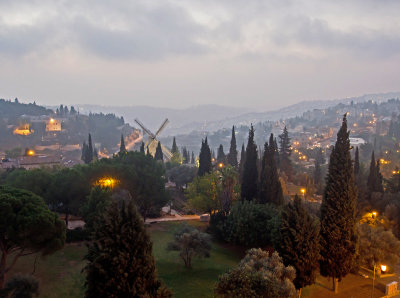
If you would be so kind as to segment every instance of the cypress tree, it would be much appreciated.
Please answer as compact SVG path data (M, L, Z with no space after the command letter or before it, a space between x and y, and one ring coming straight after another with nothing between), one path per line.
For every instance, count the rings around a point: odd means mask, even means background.
M357 191L354 181L354 171L350 154L349 132L347 130L347 122L346 115L344 115L342 125L337 135L337 141L331 153L325 189L320 211L321 213L321 254L320 271L323 276L332 277L333 283L333 288L336 294L338 290L338 281L349 273L352 267L356 252L357 235L356 232L356 209Z
M144 153L143 154L145 153L145 149L144 146L145 146L144 142L141 142L140 149L140 153Z
M260 179L259 194L259 202L263 204L268 203L272 203L278 205L282 205L284 201L283 196L281 184L279 178L275 161L275 147L274 143L273 134L271 134L270 139L270 143L266 142L264 146L264 152L262 160Z
M241 184L243 180L244 164L246 156L246 152L245 150L244 143L242 143L241 154L240 162L239 167L239 181Z
M377 181L378 179L376 175L377 174L376 169L376 163L375 161L374 150L371 155L370 167L369 171L368 180L367 179L369 193L371 193L375 191L376 189Z
M88 141L88 149L86 153L86 161L84 162L89 163L93 160L93 148L91 135L89 132Z
M142 218L139 215L132 201L127 204L123 201L120 209L115 202L108 210L105 217L98 222L94 230L94 241L88 245L88 253L84 258L89 262L84 269L86 273L86 281L87 287L85 297L156 297L163 295L166 297L171 297L171 293L163 287L161 283L157 278L155 266L155 261L152 255L152 243L150 238L145 229Z
M237 169L238 165L237 155L238 155L237 149L236 146L237 146L236 143L235 128L233 125L232 130L232 135L231 139L230 148L227 158L227 162L233 167Z
M275 137L274 140L274 146L275 156L274 154L275 158L275 162L278 169L280 166L279 150L278 147L277 142Z
M357 146L356 149L355 153L354 170L354 174L356 179L355 179L357 182L357 178L360 173L360 169L359 154L359 150Z
M183 147L182 150L182 161L184 164L188 164L190 162L190 158L189 153L186 147Z
M375 167L376 172L377 182L376 188L376 192L384 193L383 184L383 177L380 171L380 163L379 158L376 163L376 169Z
M320 228L318 223L303 207L301 199L296 195L293 202L285 206L282 213L280 235L280 244L276 247L286 266L293 266L296 270L296 277L293 282L298 292L298 297L301 297L301 289L315 282L319 266L320 253L319 232Z
M375 160L374 153L374 151L373 151L371 156L370 169L368 177L368 191L370 196L372 192L383 192L383 178L380 172L380 165L379 158L376 162Z
M127 153L127 151L125 145L123 134L121 134L121 138L120 147L119 153L122 154Z
M192 150L191 157L191 164L195 164L195 158L194 153Z
M292 173L293 171L291 162L290 158L291 152L290 146L291 148L290 140L286 126L285 126L282 134L280 136L279 134L280 142L280 152L279 150L280 155L279 157L280 167L281 171L285 172L286 176L290 179L292 177Z
M154 155L155 160L163 161L163 154L161 146L161 144L159 141L158 144L156 148L155 157Z
M220 163L221 163L225 164L226 162L226 157L224 151L223 146L221 143L220 145L217 152L217 162Z
M257 198L258 192L257 186L258 178L257 159L258 161L257 147L254 141L254 129L252 124L249 131L248 143L246 149L246 157L245 157L243 173L241 188L241 196L242 200L251 200Z
M202 140L201 152L200 150L199 159L199 163L198 176L203 176L207 173L211 173L212 168L211 157L211 153L210 148L207 141L207 137L206 137L204 143Z
M87 146L86 141L83 142L81 157L81 161L82 159L86 164L86 157L87 153L86 153L88 149Z
M173 153L178 153L179 151L178 147L177 146L175 137L173 137L173 142L171 152L171 153L175 154Z

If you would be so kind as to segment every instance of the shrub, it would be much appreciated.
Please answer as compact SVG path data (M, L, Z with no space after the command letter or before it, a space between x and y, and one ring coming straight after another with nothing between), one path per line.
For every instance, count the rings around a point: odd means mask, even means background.
M276 226L279 225L279 209L271 205L257 204L251 201L246 201L242 202L238 202L234 205L225 222L223 230L225 241L236 244L243 245L247 247L263 247L273 243L277 230ZM221 226L221 222L217 225Z

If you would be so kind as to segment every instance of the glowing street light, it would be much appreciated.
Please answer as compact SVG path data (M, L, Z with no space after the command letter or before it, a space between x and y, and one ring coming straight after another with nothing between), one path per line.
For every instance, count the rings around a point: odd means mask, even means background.
M224 164L222 162L218 164L219 169L220 168L223 168L224 166Z
M119 180L109 177L105 177L100 179L96 182L96 185L98 185L102 187L107 188L113 189L119 182Z
M376 218L377 214L376 210L375 212L374 210L372 213L372 218Z
M36 153L32 150L28 150L27 154L28 156L32 156Z
M387 270L387 266L383 264L381 264L381 271L384 272Z
M301 194L302 192L303 198L305 201L305 197L306 189L305 188L301 188L300 190Z

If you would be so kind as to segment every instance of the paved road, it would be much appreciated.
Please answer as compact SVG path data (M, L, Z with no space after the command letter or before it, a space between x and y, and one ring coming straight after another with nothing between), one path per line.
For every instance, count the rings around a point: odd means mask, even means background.
M167 217L154 218L150 218L146 219L146 223L164 222L169 221L176 221L195 220L200 220L200 216L196 215L180 215L176 214L175 216ZM75 229L79 227L83 227L86 223L82 220L70 220L68 224L68 229Z

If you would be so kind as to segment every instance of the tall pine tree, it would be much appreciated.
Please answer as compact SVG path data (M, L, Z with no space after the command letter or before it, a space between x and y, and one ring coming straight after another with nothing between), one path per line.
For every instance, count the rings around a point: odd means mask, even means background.
M226 162L226 157L224 151L223 146L221 143L220 145L217 152L217 162L220 163L221 163L225 164Z
M199 156L199 163L198 176L203 176L207 173L211 173L212 168L211 157L211 153L210 148L208 144L207 138L207 136L203 142L202 140L202 144Z
M371 156L370 169L368 177L368 190L370 197L373 192L383 192L383 186L382 184L383 180L382 176L380 172L380 167L379 158L376 162L375 160L374 151L373 151Z
M280 167L281 171L285 172L286 176L290 179L291 179L293 171L291 162L290 157L291 153L291 149L290 138L287 129L285 125L282 135L279 135L280 143L279 159Z
M236 143L235 128L233 125L232 130L232 135L231 139L230 148L227 158L227 162L236 169L238 168L238 163L237 156L238 154L236 146L237 146Z
M105 216L95 227L93 242L88 245L88 254L84 257L88 262L84 270L86 273L86 282L87 286L85 296L91 297L171 297L171 293L163 287L156 275L155 261L152 255L152 242L144 226L142 218L139 215L132 201L126 205L124 201L120 207L115 203L110 207Z
M144 155L145 151L145 146L144 142L141 142L140 149L140 153L143 153Z
M120 154L124 154L128 152L127 151L125 145L123 134L121 134L120 148L119 152Z
M171 153L178 153L179 151L179 150L177 146L175 137L173 137L173 142L171 150Z
M89 132L88 139L88 145L87 156L87 160L88 162L86 163L90 163L93 159L93 148L91 135Z
M239 180L240 184L242 183L243 179L244 165L246 157L246 153L244 143L242 143L241 154L240 162L239 167Z
M360 173L360 167L359 154L359 150L357 146L356 148L355 154L354 167L354 173L355 179L357 182L357 178Z
M155 160L163 161L163 154L161 144L159 141L156 148L155 157L154 155Z
M82 153L81 158L85 163L86 164L90 164L88 163L92 162L94 155L94 149L92 145L92 143L91 134L89 133L88 139L88 143L87 145L85 141L83 144L82 149Z
M273 135L272 133L269 140L269 145L267 141L264 146L264 152L262 160L260 179L259 192L259 202L263 204L268 203L272 203L276 205L282 205L284 202L281 184L279 178L275 161L275 147Z
M303 206L300 198L296 195L293 203L290 203L284 207L281 218L280 243L277 247L279 254L282 258L286 266L292 265L296 270L296 277L293 282L298 292L298 297L301 297L301 289L314 283L318 272L320 255L319 232L320 228L318 222L307 212Z
M258 186L257 188L258 180L258 175L257 162L258 156L257 151L257 147L254 141L254 129L252 124L249 131L248 143L246 149L246 155L244 163L243 174L241 188L241 196L242 200L252 200L256 198L258 194Z
M337 293L338 289L338 281L349 273L352 268L356 252L357 235L356 232L356 212L357 190L354 181L354 171L350 154L350 150L349 131L347 131L347 122L346 115L344 115L342 125L337 135L337 141L331 153L330 158L327 179L320 211L321 213L321 254L320 271L323 276L332 277L334 291Z
M195 158L194 153L192 150L191 157L191 164L195 164Z

